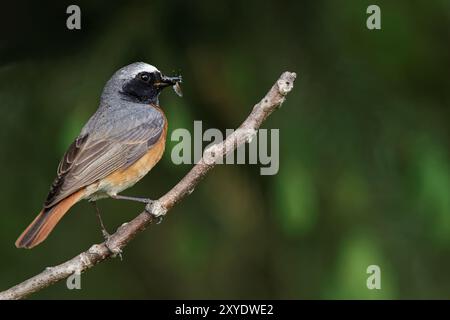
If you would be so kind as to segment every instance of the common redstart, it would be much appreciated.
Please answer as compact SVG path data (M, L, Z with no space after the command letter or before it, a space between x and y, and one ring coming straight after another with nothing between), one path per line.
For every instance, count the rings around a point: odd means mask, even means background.
M106 197L150 203L150 199L124 196L118 194L132 186L146 175L162 157L164 151L168 124L164 113L159 104L159 96L163 89L172 85L180 96L179 85L181 78L164 76L155 66L139 62L124 67L117 71L106 84L101 95L99 108L82 129L79 135L65 153L57 169L57 176L53 183L40 213L18 238L15 244L17 248L31 248L44 241L56 225L74 204L83 199L93 202ZM96 208L104 236L108 236L97 208Z

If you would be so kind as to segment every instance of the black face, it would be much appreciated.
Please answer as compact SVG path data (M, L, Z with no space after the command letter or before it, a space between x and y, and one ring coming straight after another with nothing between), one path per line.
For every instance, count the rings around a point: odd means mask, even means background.
M158 103L158 97L161 92L165 87L172 86L182 80L178 77L167 77L162 75L158 70L154 72L142 72L138 74L132 79L128 81L123 85L121 93L133 101L144 103Z

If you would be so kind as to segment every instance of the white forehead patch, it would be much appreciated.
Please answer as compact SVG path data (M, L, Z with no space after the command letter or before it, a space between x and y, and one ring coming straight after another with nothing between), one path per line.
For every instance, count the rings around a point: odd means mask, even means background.
M152 65L145 63L141 62L137 62L124 67L119 71L120 73L120 77L125 78L132 78L136 76L138 74L142 72L147 72L152 73L156 71L160 71L157 68Z
M160 71L157 68L152 65L144 63L138 63L135 70L135 74L137 74L141 72L147 72L151 73L156 71Z

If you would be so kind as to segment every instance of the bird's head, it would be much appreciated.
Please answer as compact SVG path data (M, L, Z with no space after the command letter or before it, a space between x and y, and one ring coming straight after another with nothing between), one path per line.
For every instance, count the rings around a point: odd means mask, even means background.
M111 78L106 85L101 98L108 98L108 95L119 95L120 98L139 103L154 103L158 104L158 97L164 88L176 85L182 81L181 76L169 77L164 75L155 67L149 64L141 62L137 62L124 67L118 70Z

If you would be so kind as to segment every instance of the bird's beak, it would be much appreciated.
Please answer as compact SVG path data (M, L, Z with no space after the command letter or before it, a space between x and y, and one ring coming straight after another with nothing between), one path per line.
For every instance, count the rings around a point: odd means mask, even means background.
M163 75L158 83L155 84L159 87L165 88L163 87L173 86L177 84L182 82L182 77L180 76L171 77L165 76Z

